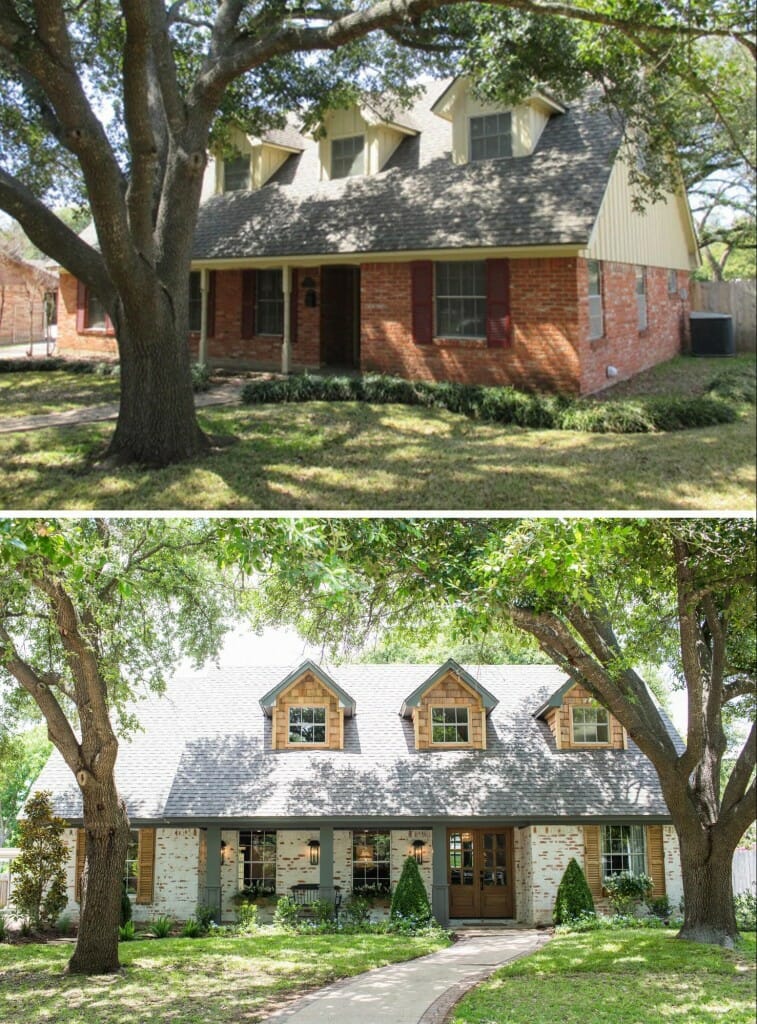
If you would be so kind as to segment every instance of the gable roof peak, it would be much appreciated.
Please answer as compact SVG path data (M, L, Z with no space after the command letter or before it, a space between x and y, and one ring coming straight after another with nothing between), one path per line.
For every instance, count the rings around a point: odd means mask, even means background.
M402 717L408 717L414 707L418 706L424 694L429 690L441 679L450 672L456 675L462 682L479 695L487 715L496 707L499 702L479 681L453 659L450 658L438 668L403 701L400 713Z
M278 698L282 694L299 678L308 672L312 673L326 688L332 691L339 700L340 706L344 709L345 717L351 717L356 712L356 702L345 690L340 687L329 673L311 659L307 658L294 669L286 675L286 677L261 698L259 702L262 709L266 715L270 717L274 706Z

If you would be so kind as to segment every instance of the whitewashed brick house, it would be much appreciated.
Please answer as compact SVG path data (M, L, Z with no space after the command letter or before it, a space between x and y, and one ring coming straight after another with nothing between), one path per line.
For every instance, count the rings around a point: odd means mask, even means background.
M647 871L654 879L656 892L676 904L682 894L677 841L654 769L613 717L552 666L460 666L451 660L434 671L427 665L343 665L331 671L307 661L288 674L282 668L219 669L200 676L174 679L165 693L138 706L143 729L120 749L116 776L134 828L126 874L137 922L165 914L181 920L193 914L198 904L211 905L223 922L235 919L234 897L243 889L282 896L296 885L315 885L322 900L354 891L385 893L395 884L407 855L417 859L438 921L496 918L531 924L549 924L558 884L571 856L581 863L597 900L602 896L602 877L622 870ZM69 822L69 913L76 914L83 850L78 787L60 758L54 753L37 784L53 791L55 810Z

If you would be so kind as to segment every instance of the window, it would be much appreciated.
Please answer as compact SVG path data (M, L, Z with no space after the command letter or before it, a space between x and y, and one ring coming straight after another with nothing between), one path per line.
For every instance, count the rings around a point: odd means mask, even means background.
M333 139L331 146L331 179L364 174L364 135Z
M470 159L474 161L493 158L512 156L511 113L501 113L486 116L474 117L470 118Z
M449 836L449 853L450 885L474 885L474 841L472 832L451 832Z
M235 157L224 159L224 191L228 192L240 190L248 190L250 187L250 160L249 155L237 154Z
M282 273L278 270L262 270L257 272L256 279L256 333L260 335L283 335L283 318L284 304L282 286Z
M640 332L646 330L648 325L647 314L647 298L646 267L636 267L636 290L638 317L638 329Z
M669 269L667 277L667 286L668 294L672 296L678 294L678 282L677 271L674 269Z
M238 849L238 866L239 870L238 881L240 888L254 888L267 893L275 893L276 885L276 831L248 830L239 832Z
M388 893L390 889L390 832L386 830L355 830L353 834L353 889Z
M201 273L198 271L191 271L189 277L189 331L200 333L201 327L202 299L201 286Z
M436 264L436 336L446 338L486 338L486 269L484 261L476 262L440 262Z
M467 743L469 736L468 707L458 707L438 708L432 707L431 711L432 731L432 743L447 744Z
M589 340L595 340L601 338L604 333L601 267L599 261L591 260L587 262L588 272L589 318Z
M326 707L296 707L289 707L289 743L296 744L324 744L326 740Z
M126 856L124 880L125 887L127 894L136 896L137 892L139 861L139 834L138 830L132 830L129 834L129 841Z
M582 707L572 707L572 714L573 738L574 743L587 743L605 744L609 743L609 714L604 708Z
M640 874L645 872L644 827L637 825L604 825L602 829L602 877L606 878L626 872Z
M86 317L86 328L93 330L106 330L106 312L104 306L98 297L89 290L87 292Z

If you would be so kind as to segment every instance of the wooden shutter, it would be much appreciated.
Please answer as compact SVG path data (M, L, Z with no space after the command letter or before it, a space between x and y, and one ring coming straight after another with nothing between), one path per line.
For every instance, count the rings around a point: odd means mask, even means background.
M293 346L297 340L298 316L298 270L294 267L291 271L290 319L290 341Z
M413 337L416 344L431 344L433 339L433 263L429 261L416 261L411 263L412 301L412 325Z
M510 296L510 274L509 261L505 259L492 259L486 261L486 291L487 295L486 312L486 335L488 347L499 348L509 347L511 340Z
M647 871L655 883L651 893L652 898L662 897L666 894L665 881L665 863L662 825L648 825L646 831Z
M255 270L242 270L242 297L241 320L241 339L250 339L254 337L255 329L255 308L256 276Z
M601 838L599 825L584 825L584 872L593 898L597 900L602 897Z
M77 281L76 327L77 333L82 333L86 328L87 294L86 286L81 281Z
M75 900L81 903L81 888L82 876L85 868L86 848L86 838L84 829L76 829L76 836L75 859Z
M155 848L155 829L140 829L139 834L138 857L138 870L136 904L151 904L153 900L153 891Z
M210 271L208 277L207 317L207 333L208 337L214 337L216 327L215 323L216 309L216 271Z

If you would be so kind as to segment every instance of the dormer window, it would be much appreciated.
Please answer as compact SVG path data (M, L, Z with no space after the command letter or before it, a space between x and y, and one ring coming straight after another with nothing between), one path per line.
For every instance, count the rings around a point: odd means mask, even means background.
M571 708L573 741L574 744L610 744L610 731L609 714L605 709L596 707L574 706Z
M365 139L364 134L342 138L334 139L331 144L332 148L331 155L331 178L340 178L365 174L364 145Z
M470 118L470 157L472 161L512 156L512 121L510 112L505 112Z
M469 740L469 712L468 707L432 707L431 712L432 734L432 744L467 744Z
M322 745L326 743L326 706L289 706L289 732L288 743L293 744Z
M250 159L249 155L238 154L233 157L224 160L224 192L239 191L250 190Z

